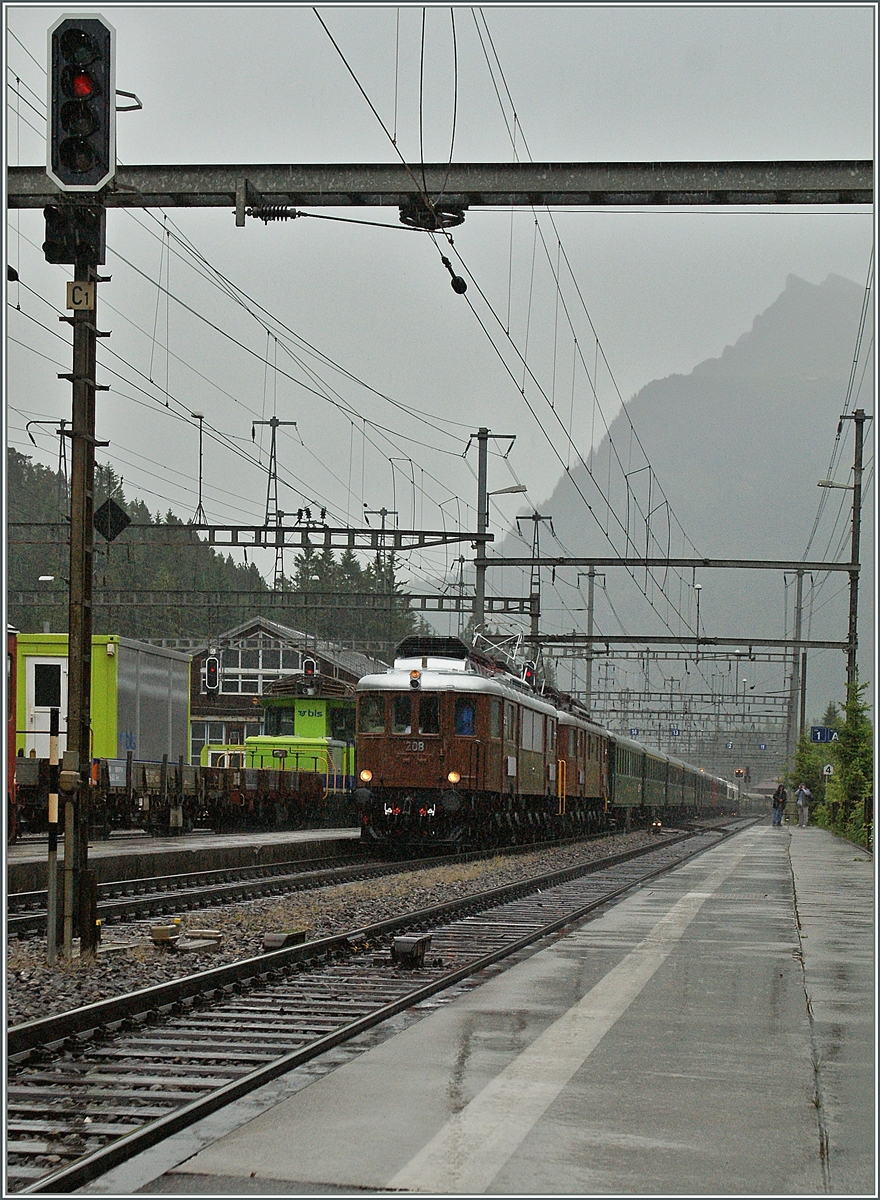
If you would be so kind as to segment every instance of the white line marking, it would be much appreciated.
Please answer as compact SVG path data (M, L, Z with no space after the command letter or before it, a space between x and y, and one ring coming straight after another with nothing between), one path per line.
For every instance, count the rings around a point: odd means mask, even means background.
M665 961L703 905L736 868L756 837L752 835L732 854L728 862L709 875L700 891L685 894L635 948L576 1004L548 1028L472 1100L461 1112L452 1117L429 1143L389 1181L389 1188L445 1194L483 1192L584 1062Z

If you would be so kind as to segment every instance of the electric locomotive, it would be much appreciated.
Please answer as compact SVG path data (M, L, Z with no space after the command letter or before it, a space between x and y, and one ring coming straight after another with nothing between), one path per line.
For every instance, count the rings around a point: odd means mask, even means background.
M399 645L393 667L383 674L364 676L357 685L357 761L359 785L354 794L364 840L376 845L479 846L533 841L667 820L733 810L731 785L655 749L600 727L579 702L546 688L540 694L507 666L476 653L455 637L412 637Z
M607 808L607 750L604 732L573 712L563 716L563 747L558 746L560 715L554 703L541 696L502 665L472 652L458 638L412 637L399 645L393 668L384 674L364 676L357 684L357 735L358 787L353 798L360 812L363 839L379 843L421 843L451 846L539 840L600 827Z

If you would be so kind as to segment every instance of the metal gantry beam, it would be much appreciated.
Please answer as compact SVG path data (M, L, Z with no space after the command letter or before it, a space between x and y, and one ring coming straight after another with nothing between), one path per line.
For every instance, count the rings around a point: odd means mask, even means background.
M858 572L860 564L819 561L727 559L655 557L632 558L612 557L535 557L524 556L491 558L487 560L487 567L497 568L508 567L530 568L535 566L555 569L591 567L606 568L614 567L660 569L670 568L707 569L778 570L790 572Z
M92 603L95 609L112 608L238 608L247 605L262 609L335 610L366 610L391 613L411 610L433 612L472 612L474 600L469 596L439 594L306 592L294 591L224 591L113 589L94 589ZM8 602L12 606L31 607L53 607L67 604L67 593L63 591L20 591L9 593ZM485 599L486 610L491 613L529 615L529 597L490 596Z
M693 661L693 654L685 651L647 649L635 650L622 650L609 647L597 647L593 645L591 652L594 659L600 655L616 660L644 663L646 655L650 655L651 663L667 661ZM790 656L784 652L751 652L747 650L708 652L703 651L703 639L701 638L700 661L723 662L737 659L753 662L784 664L790 662ZM579 646L549 648L546 656L556 660L575 659L581 661L585 656L583 651Z
M869 160L762 162L397 164L155 165L118 167L114 180L93 198L105 207L220 207L236 210L243 220L246 205L280 205L294 207L408 207L425 196L435 205L460 209L490 206L668 206L870 204L873 200L873 163ZM60 202L64 194L48 179L44 166L14 166L7 169L9 208L39 208Z
M704 705L710 714L714 715L718 708L743 707L742 693L702 692L683 691L673 693L679 707L683 704L689 709L693 706ZM670 706L670 689L656 690L635 690L623 688L613 689L593 690L597 702L612 699L616 701L627 701L630 707L658 703ZM789 702L788 696L784 694L763 693L758 696L750 695L746 702L750 706L758 702L767 707L787 709Z
M182 528L206 535L205 543L211 546L238 546L275 548L279 546L321 549L380 550L406 551L464 542L494 541L494 535L486 533L360 528L332 528L325 526L279 525L270 526L200 525L191 524Z
M189 538L190 533L205 534L199 541L202 545L274 549L280 546L293 548L407 551L465 542L476 543L494 541L494 535L486 532L414 530L341 527L335 528L319 524L227 525L195 524L170 525L161 523L131 522L126 531L152 531L170 535L176 544L198 544ZM69 534L69 525L61 522L10 522L7 528L26 528L64 531ZM140 545L157 544L145 539ZM18 544L17 539L10 539L11 544Z
M562 646L588 646L624 644L660 645L723 646L751 647L756 646L795 649L836 649L847 651L850 644L846 641L770 638L748 636L727 638L719 637L644 634L640 635L589 635L573 633L569 634L553 634L523 635L523 640L551 648Z

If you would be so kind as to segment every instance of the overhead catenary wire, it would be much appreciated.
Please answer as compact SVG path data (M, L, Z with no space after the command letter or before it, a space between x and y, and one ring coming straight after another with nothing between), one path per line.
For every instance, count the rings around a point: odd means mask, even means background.
M531 161L532 157L527 141L520 125L511 93L505 77L502 65L493 41L485 14L481 9L477 9L473 13L478 32L486 61L489 67L499 104L502 108L503 115L503 105L498 87L494 80L494 76L489 59L482 36L477 18L477 12L483 22L487 38L492 49L493 54L512 112L512 127L508 124L508 134L511 139L515 157L516 157L516 133L518 129L523 145ZM552 213L548 207L547 211L551 218L551 222L556 238L558 249L564 256L569 275L575 287L585 315L589 323L590 329L595 340L596 349L598 354L601 344L599 338L594 326L588 309L567 254L564 249L561 238L556 227L555 223L552 219ZM630 427L631 435L635 436L646 462L650 462L636 430L632 423L630 416L623 401L619 388L616 383L613 373L605 355L603 348L602 353L603 362L615 387L615 391L621 404L621 410L624 414ZM609 425L600 408L600 414L603 418L603 422L608 436L610 448L614 449L616 455L616 449L611 438ZM558 277L558 272L554 272L554 279L556 286L556 292L557 298L562 298L564 307L565 302L561 292L560 281ZM552 264L543 234L543 230L541 230L541 236L547 258L552 270ZM569 320L569 325L573 336L576 336L573 322L566 306L566 314ZM594 399L598 404L598 397L595 391L595 383L592 383ZM532 212L536 222L536 225L540 228L537 218L536 210L533 207ZM590 379L589 370L586 366L586 363L583 363L588 380ZM691 542L687 539L696 554L696 549ZM617 455L618 462L620 462L619 455ZM592 438L591 440L591 452L592 450Z
M375 421L371 421L371 426L378 429L385 434L391 433L395 439L391 444L396 445L396 440L399 439L401 434L399 429L390 431L385 427L381 427ZM224 290L230 289L230 293L236 300L240 302L241 293L241 289L234 289L230 283L224 279ZM408 409L408 407L400 404L399 402L391 401L388 397L381 393L375 393L380 396L380 398L385 399L406 411L414 412L415 414L416 410ZM428 447L441 453L452 453L449 451L445 451L440 447ZM332 360L326 360L326 356L320 356L331 364L335 369L344 370L338 367L338 364L332 363ZM305 364L301 364L304 370L308 371L312 378L317 378ZM442 481L436 480L434 476L428 473L430 478L440 484ZM287 347L286 347L284 342L281 342L282 348L291 353ZM465 427L459 422L451 422L449 423L457 425L460 427ZM349 373L345 372L347 374L357 382L363 383L355 377L349 375ZM418 439L410 439L407 440L417 441L419 444L426 445ZM420 418L424 421L424 414L419 413ZM265 328L269 329L269 326L262 322ZM309 346L310 351L311 350L315 349ZM299 363L302 360L296 359ZM360 418L360 413L356 415ZM262 306L257 305L258 309ZM201 261L205 262L206 260L202 259ZM284 326L282 327L285 329L288 327ZM370 389L371 391L375 391L375 389ZM220 279L223 279L222 275ZM323 383L322 386L326 386ZM367 384L362 386L368 386Z
M203 270L205 277L267 329L267 322L280 331L290 336L297 344L331 368L377 397L399 410L424 421L426 416L423 410L405 404L380 391L338 363L298 334L246 292L239 284L235 284L209 262L170 218L166 218L172 237L192 258L191 267L197 264ZM440 431L442 425L448 425L457 429L469 428L470 424L439 415L432 415L429 423ZM142 222L138 221L133 210L125 209L126 213L145 229ZM156 222L156 217L146 209L146 215ZM457 437L457 433L451 433L447 436ZM389 228L407 228L401 225Z
M534 407L526 394L524 388L520 388L510 366L492 338L491 334L469 298L465 295L465 300L484 332L529 410L571 483L600 528L602 527L591 504L573 475L570 469L566 468L565 460L560 453L558 447L550 437ZM500 318L465 264L462 262L463 269L465 269L498 325L503 328ZM650 599L643 590L649 604L658 614L666 627L672 632L671 628ZM541 385L524 364L528 373L539 393L543 395ZM621 529L625 532L623 524L615 512L614 517ZM599 489L606 503L610 515L612 511L610 503ZM522 356L514 344L514 350L522 362ZM635 576L631 568L626 568L634 580ZM678 615L684 620L684 616L679 611ZM578 451L578 460L583 461ZM462 256L458 255L460 262Z
M872 244L855 342L854 353L843 404L843 410L833 445L826 477L832 480L841 449L841 436L844 426L844 418L848 416L854 388L861 347L867 320L872 292L874 272L874 248ZM808 558L823 514L828 502L827 489L822 489L813 526L802 556L804 560ZM867 354L862 373L863 381L867 362ZM869 353L873 345L873 331L869 345Z
M339 54L348 71L351 75L358 87L361 93L364 97L372 112L376 117L384 131L386 136L391 140L389 132L387 127L384 123L379 115L375 106L367 95L363 85L360 82L352 67L342 53L342 51L339 46L331 35L329 35L329 31L322 20L322 24L330 37L331 42L333 42L334 46ZM562 464L563 468L565 468L565 463L562 459L558 454L555 443L552 442L552 440L547 433L543 425L543 422L540 421L531 403L529 403L525 394L525 386L520 386L522 387L516 390L519 390L522 397L526 402L528 407L539 427L545 438L551 447L556 453L557 457ZM591 504L590 506L585 496L584 497L581 489L568 471L569 479L574 482L574 486L587 506L588 511L595 517ZM497 314L481 289L480 288L480 293L481 297L494 316L498 319ZM420 62L424 65L424 12L423 14L423 48L421 48ZM449 243L450 246L453 245L453 240L447 230L442 230L443 234ZM519 350L515 350L522 360L523 364L523 370L527 370L527 363L524 356L520 354ZM537 379L534 378L533 373L529 372L529 376L532 378L534 383L538 385L538 389L543 395L543 389L541 389ZM649 605L655 608L651 599L643 589L642 595L645 595ZM508 364L503 360L503 355L499 354L499 358L501 358L506 371L507 369L510 374ZM475 316L477 316L472 303L468 301L468 304ZM609 500L606 499L607 511L611 512L611 506ZM395 150L402 160L402 156L400 153L400 149L395 145ZM483 328L487 335L487 331L483 322L480 322L481 328ZM628 540L629 536L628 530L624 530L624 534ZM414 178L411 168L407 167L407 168L411 174L412 178ZM474 278L472 272L468 271L469 277ZM683 621L684 618L682 613L677 613ZM425 198L426 203L430 203L426 196ZM513 343L508 333L508 340ZM436 246L436 239L432 236L432 241L435 241ZM315 10L319 20L321 20L321 18ZM523 137L523 145L525 145L525 137ZM459 252L459 257L461 261L461 255ZM523 374L523 379L525 379L525 374ZM662 616L665 625L666 624L665 620ZM484 17L484 25L485 23L485 15ZM507 84L505 84L505 88L507 88ZM420 151L421 149L421 141L420 143ZM424 153L423 155L423 163L424 161ZM491 35L489 35L490 39L491 41ZM490 342L492 341L490 335ZM492 342L493 346L496 344ZM497 353L497 347L495 347L496 351ZM509 94L509 88L508 90L508 96ZM670 628L669 624L667 628ZM441 253L441 258L443 257ZM497 322L500 324L502 322ZM487 24L486 29L487 31ZM503 78L503 72L502 75ZM598 343L598 337L597 340Z
M319 503L311 498L309 494L309 489L305 488L301 481L294 481L297 487L297 488L304 497L307 503L311 500L312 503ZM214 436L216 441L217 440L224 444L229 445L230 443L228 439L227 435L221 435L214 431L209 428L208 431L209 436ZM49 329L45 326L41 326L48 331L51 335L61 337L62 340L65 340L66 344L68 344L61 334L59 334L58 331ZM316 461L322 463L320 464L326 468L326 464L324 464L322 460L318 458L309 447L309 453L314 457ZM133 370L137 371L144 376L144 377L148 382L148 378L143 372L139 372L137 368L134 367L130 364L126 364ZM323 504L329 504L329 502L323 497L319 498ZM148 396L151 394L144 389L139 389L145 392L143 393ZM233 449L239 452L239 448L233 445ZM113 355L115 352L107 350L107 353ZM49 304L43 298L38 296L39 299L43 300L43 302ZM49 307L53 308L53 311L57 311L50 303ZM289 484L289 486L294 486L294 484ZM171 398L168 396L166 396L166 399ZM442 481L437 480L438 484ZM181 405L182 409L186 407ZM36 320L35 318L31 318L32 320ZM36 322L37 324L41 324L40 322ZM249 459L248 459L248 461L254 461ZM63 365L59 363L58 365Z
M551 389L551 396L550 398L551 408L556 408L555 403L552 401L556 399ZM347 418L351 423L352 431L354 424L354 419L352 415L347 415ZM168 338L166 338L166 346L169 357L170 358L176 359L176 355L170 355L170 351L167 346ZM515 113L514 116L514 133L516 133L517 123ZM624 532L628 537L629 531L628 527L624 529ZM166 381L166 396L169 390L168 385L167 378ZM559 294L557 291L557 302ZM598 339L597 341L597 351L598 349ZM556 362L556 359L553 359L553 362ZM396 126L395 128L395 134L396 132ZM557 271L557 277L558 275L558 269ZM526 351L528 348L526 346ZM525 142L525 139L522 140ZM167 302L167 295L166 300ZM592 451L592 445L591 448Z

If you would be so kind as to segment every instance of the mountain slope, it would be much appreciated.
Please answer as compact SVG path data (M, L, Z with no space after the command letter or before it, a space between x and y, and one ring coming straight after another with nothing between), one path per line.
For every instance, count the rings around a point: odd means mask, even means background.
M671 539L660 487L700 557L801 560L806 552L821 494L816 482L826 476L854 356L864 293L861 286L833 274L817 286L791 275L780 296L722 356L699 364L691 373L653 381L632 398L610 428L617 455L605 439L594 454L591 474L582 466L571 469L542 506L571 555L613 556L626 546L617 521L626 527L629 508L630 556L665 553L691 556L678 532ZM794 586L778 572L701 570L701 631L707 635L780 637L793 626ZM681 631L681 621L642 570L635 575L655 604L652 610L622 568L605 570L607 592L615 613L597 590L596 631L620 633L619 619L629 633ZM845 640L847 627L848 576L839 574L804 579L804 629L814 638ZM869 679L873 660L873 488L863 504L860 603L860 672ZM848 561L852 492L827 491L826 513L808 559ZM811 651L809 712L842 695L846 659L839 650ZM850 408L873 413L873 361L865 374L861 363ZM672 602L695 628L693 581L690 571L671 591ZM835 478L849 484L853 457L853 423L846 421ZM554 614L547 594L543 628L572 629L568 613ZM650 544L635 505L652 512ZM630 418L653 471L649 472L628 425ZM869 461L873 423L866 424L865 462ZM598 520L590 516L577 489L588 499ZM600 527L607 524L614 541L614 550ZM611 498L611 514L599 493L599 487ZM503 553L522 554L510 542ZM560 553L543 540L544 553Z

